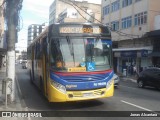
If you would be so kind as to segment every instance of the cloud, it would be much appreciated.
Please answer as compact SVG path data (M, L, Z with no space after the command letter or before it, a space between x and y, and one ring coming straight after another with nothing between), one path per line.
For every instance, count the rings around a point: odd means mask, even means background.
M24 8L29 8L27 7L34 6L36 8L45 8L49 7L54 0L24 0L24 3L23 1Z
M23 22L26 27L27 25L27 27L32 24L34 24L38 21L34 20L24 20L24 22Z
M20 22L23 22L23 29L18 33L19 37L18 35L19 40L18 40L22 46L23 42L20 42L23 39L27 40L27 32L28 34L27 30L29 25L34 24L41 24L45 22L48 22L49 20L49 8L51 4L52 4L54 0L23 0L23 6L21 11L21 15L23 20ZM95 3L101 4L101 0L88 0L88 2ZM26 47L25 43L24 44ZM85 1L87 0L83 0Z
M25 0L23 1L22 16L26 18L24 19L29 19L40 18L38 19L36 20L38 21L40 19L46 19L45 22L48 21L49 17L49 7L54 0Z
M31 11L33 13L38 14L42 14L40 15L44 14L48 14L49 12L49 10L45 11L47 10L44 10L44 8L40 8L38 9L33 6L28 7L30 8L26 8L27 11Z

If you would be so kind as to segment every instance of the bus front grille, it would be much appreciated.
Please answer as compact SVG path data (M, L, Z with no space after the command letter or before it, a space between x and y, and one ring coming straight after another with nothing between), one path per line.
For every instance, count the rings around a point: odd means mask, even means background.
M104 74L106 75L102 74L100 75L90 75L76 76L62 76L61 78L69 82L79 82L92 81L104 80L108 75Z

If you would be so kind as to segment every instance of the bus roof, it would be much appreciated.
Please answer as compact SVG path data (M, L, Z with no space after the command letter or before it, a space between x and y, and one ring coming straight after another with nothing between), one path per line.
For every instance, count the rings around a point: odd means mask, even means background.
M36 37L33 41L28 47L31 47L37 40L42 39L47 36L48 32L48 27L46 27L43 32L39 34L40 35Z
M50 35L57 36L94 36L92 37L96 36L107 37L111 37L111 33L108 27L105 25L100 24L96 23L79 23L71 22L69 23L56 23L52 24L48 27L46 27L44 31L38 36L33 40L33 42L27 47L31 47L37 40L42 39L48 35L48 33L50 37Z

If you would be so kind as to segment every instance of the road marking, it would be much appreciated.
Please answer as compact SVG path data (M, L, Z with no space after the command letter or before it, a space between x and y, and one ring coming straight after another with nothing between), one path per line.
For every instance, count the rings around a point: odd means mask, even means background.
M160 113L158 112L156 112L152 110L145 108L135 104L127 102L123 100L120 101L122 102L129 105L136 107L140 109L142 109L146 111L148 111L152 113L154 113L158 115L160 115Z
M130 81L136 83L137 83L137 80L129 78L122 78L123 81Z
M122 102L132 106L142 109L146 111L154 112L153 111L153 110L148 109L137 105L132 103L127 102L123 100L120 101Z
M120 85L120 86L129 88L136 89L137 89L137 88L125 86L124 85Z
M25 106L25 111L29 111L27 106L26 108ZM28 120L31 120L31 117L27 117Z

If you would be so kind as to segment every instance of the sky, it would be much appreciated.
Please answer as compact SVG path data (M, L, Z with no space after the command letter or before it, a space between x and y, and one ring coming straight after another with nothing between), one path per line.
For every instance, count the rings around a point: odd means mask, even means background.
M16 50L21 50L19 51L26 50L27 46L27 30L29 25L34 24L41 24L45 23L47 24L49 20L49 7L53 2L55 0L23 0L23 4L20 16L20 27L21 29L19 33L18 34L18 43L16 43ZM100 4L101 2L101 0L75 0L78 1L87 1L91 3L95 3Z

